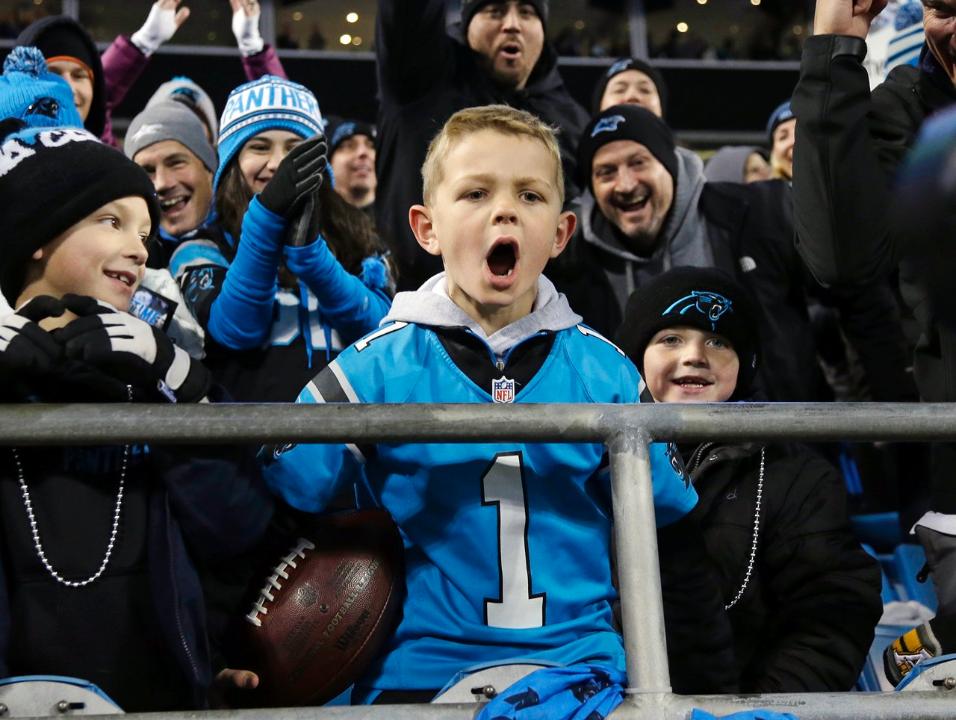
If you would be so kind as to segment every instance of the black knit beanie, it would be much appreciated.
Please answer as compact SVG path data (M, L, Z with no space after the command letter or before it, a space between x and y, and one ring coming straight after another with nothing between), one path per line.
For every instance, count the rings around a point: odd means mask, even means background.
M359 120L330 118L326 128L326 134L329 139L329 158L333 155L343 142L357 135L364 135L374 142L377 136L375 125Z
M141 196L147 201L154 235L159 226L159 209L153 185L146 173L121 152L102 143L87 130L70 127L48 128L28 128L19 120L10 119L0 122L0 261L0 290L12 307L22 290L29 259L32 254L97 209L114 200L131 196Z
M629 70L636 70L648 76L656 87L660 100L662 110L666 115L666 110L668 93L667 86L661 73L648 63L638 58L623 58L614 62L601 77L592 98L592 113L599 113L601 100L608 85L615 76Z
M494 0L461 0L461 26L463 34L467 37L467 28L476 13L484 6ZM549 4L549 0L521 0L533 6L542 23L546 28L548 18Z
M618 105L609 108L593 117L585 129L580 139L578 149L578 167L579 183L591 189L592 165L594 156L599 148L606 144L620 140L630 140L644 145L653 156L660 162L672 177L676 187L678 179L678 162L673 135L668 126L654 114L645 108L635 105Z
M617 342L644 375L644 353L654 335L665 328L684 326L718 334L729 340L738 356L739 366L737 381L731 400L745 399L750 395L760 356L758 311L750 293L726 272L715 268L680 267L670 270L654 278L635 291L628 300L622 323L617 333Z

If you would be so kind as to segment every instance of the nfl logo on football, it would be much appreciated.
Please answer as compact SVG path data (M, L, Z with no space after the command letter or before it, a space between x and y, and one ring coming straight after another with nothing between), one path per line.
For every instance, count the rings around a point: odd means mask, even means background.
M515 394L515 381L502 376L500 379L494 379L492 382L492 395L494 403L513 403Z

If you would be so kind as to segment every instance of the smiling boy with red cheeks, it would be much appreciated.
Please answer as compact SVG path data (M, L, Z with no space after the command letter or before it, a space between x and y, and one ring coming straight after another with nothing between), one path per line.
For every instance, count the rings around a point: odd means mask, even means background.
M882 608L878 565L853 536L846 513L846 489L836 468L800 445L705 442L678 446L701 501L693 512L705 534L707 553L718 567L722 598L731 621L741 692L755 693L846 691L852 688L865 661ZM761 310L747 290L730 276L714 268L681 267L666 271L640 288L630 298L617 340L642 373L652 401L685 403L743 401L752 399L754 377L762 356L758 327Z
M250 454L243 449L128 445L123 446L2 448L0 464L0 676L57 674L83 678L98 685L128 712L203 708L211 678L209 639L197 564L222 561L248 548L264 532L272 507ZM151 183L141 168L82 128L25 128L18 119L0 121L0 291L17 311L0 319L0 402L202 402L214 397L206 369L154 327L124 311L142 278L147 257L146 243L158 224L159 212Z

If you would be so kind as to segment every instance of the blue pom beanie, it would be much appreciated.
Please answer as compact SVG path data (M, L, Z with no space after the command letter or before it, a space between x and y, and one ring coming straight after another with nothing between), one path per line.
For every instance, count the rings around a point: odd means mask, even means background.
M317 99L311 91L302 85L275 76L267 75L257 80L237 87L229 95L219 123L219 166L214 178L213 186L217 189L223 173L245 143L257 134L272 130L287 130L307 139L322 132L323 122Z
M63 126L84 127L75 105L72 91L66 81L48 70L43 54L36 47L20 46L13 49L4 61L3 74L0 78L0 119L11 117L20 119L29 127L59 127Z

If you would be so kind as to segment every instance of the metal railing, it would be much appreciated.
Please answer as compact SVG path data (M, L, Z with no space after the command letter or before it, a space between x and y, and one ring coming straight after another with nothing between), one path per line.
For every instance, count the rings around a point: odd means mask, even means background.
M956 404L849 404L586 405L582 404L528 405L332 405L252 404L175 406L171 405L0 405L0 445L28 445L148 442L161 444L319 442L480 442L503 441L550 442L603 442L609 449L623 631L629 682L627 701L613 714L615 719L685 720L695 706L720 714L761 706L794 713L802 720L886 719L931 720L956 717L956 691L893 693L831 693L733 696L677 696L670 692L657 551L648 443L660 440L772 441L777 440L923 441L956 439ZM473 718L475 705L417 705L166 713L148 716L168 720L191 718L293 720L308 718Z

